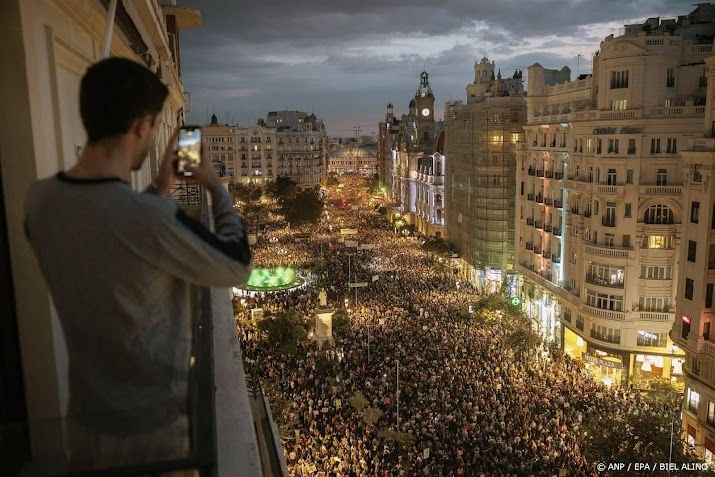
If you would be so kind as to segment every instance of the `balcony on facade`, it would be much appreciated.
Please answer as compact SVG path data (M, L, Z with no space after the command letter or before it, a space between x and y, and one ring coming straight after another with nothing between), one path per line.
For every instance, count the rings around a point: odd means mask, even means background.
M671 197L682 197L682 185L639 185L639 193L641 197L652 197L656 198Z
M627 258L633 249L630 247L619 247L596 244L587 240L583 240L584 249L585 253L594 256L610 258Z

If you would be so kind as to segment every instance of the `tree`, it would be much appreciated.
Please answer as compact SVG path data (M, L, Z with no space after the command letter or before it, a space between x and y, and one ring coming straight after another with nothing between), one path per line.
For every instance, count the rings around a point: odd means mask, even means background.
M252 184L246 184L233 182L230 187L230 191L234 198L234 199L244 203L249 204L258 200L261 198L263 192L260 187Z
M318 223L323 210L324 204L318 187L306 189L297 193L293 199L286 199L281 202L281 212L292 226L297 226L306 223Z
M657 406L655 400L651 399L649 409L631 410L625 414L617 413L595 413L587 418L584 424L585 453L592 462L660 462L691 463L698 462L688 453L687 444L681 437L680 406L674 408ZM667 475L667 472L656 472L650 471L630 475ZM712 473L690 471L687 475L712 475ZM673 431L672 458L670 434L672 425Z
M281 203L295 198L299 191L296 181L289 177L285 176L279 176L276 180L268 183L266 187L266 194L276 199Z
M376 173L370 177L369 187L368 185L368 191L371 193L375 193L380 191L381 189L381 183L379 179L379 175L380 174Z
M333 315L332 320L333 318L332 325L333 329L337 330L347 328L350 326L350 320L349 316L347 312L344 308L339 308Z

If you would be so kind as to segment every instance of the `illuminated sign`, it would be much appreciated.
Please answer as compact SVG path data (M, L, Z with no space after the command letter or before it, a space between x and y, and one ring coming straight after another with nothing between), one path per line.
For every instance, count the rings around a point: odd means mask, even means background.
M682 317L682 321L687 324L690 324L691 322L691 320L689 316L683 315Z

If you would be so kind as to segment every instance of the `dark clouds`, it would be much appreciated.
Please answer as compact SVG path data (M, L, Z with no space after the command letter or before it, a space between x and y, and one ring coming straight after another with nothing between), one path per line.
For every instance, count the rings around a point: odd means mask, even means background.
M203 25L199 30L182 32L182 59L185 87L192 93L194 110L189 117L193 122L205 122L207 108L227 120L236 119L243 127L272 109L309 109L325 119L330 134L347 136L355 124L368 125L373 131L384 114L384 104L391 102L403 113L418 83L419 72L427 68L440 110L447 99L463 99L466 83L473 81L473 62L486 51L506 76L537 61L547 67L569 66L576 73L576 53L582 53L581 72L590 71L590 56L606 33L615 33L624 22L643 21L647 16L685 14L693 9L689 1L659 0L614 1L610 0L410 0L396 1L358 0L262 1L256 2L179 0L179 4L196 7L202 11Z

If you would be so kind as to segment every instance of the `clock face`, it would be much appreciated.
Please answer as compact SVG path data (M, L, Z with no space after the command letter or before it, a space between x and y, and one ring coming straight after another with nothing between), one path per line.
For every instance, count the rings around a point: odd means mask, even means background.
M430 110L427 108L423 108L421 112L424 117L428 116L430 114Z

